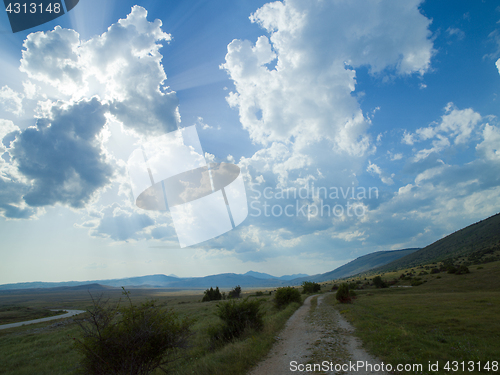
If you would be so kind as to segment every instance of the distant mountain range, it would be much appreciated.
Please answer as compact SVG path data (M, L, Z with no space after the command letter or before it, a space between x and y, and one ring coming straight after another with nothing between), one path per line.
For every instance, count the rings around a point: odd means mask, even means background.
M299 278L306 278L310 276L306 274L301 274L285 275L280 277L276 277L265 273L256 272L252 271L248 271L248 272L243 275L245 275L254 277L260 279L275 279L288 281Z
M252 271L242 274L226 273L202 277L180 278L173 275L168 276L161 274L118 279L85 281L53 282L32 282L0 285L0 293L23 289L37 289L56 288L60 290L72 290L103 289L111 287L146 288L203 289L218 286L222 288L232 288L238 285L242 287L256 287L271 288L289 285L299 285L304 281L320 282L344 278L365 272L378 273L442 260L446 258L466 255L473 252L494 249L500 249L500 213L489 218L460 230L422 249L414 248L390 251L380 251L362 256L330 272L310 276L306 274L296 274L277 277L264 273Z
M290 284L289 281L298 277L307 277L307 274L288 275L277 277L268 274L250 271L245 274L226 273L202 277L182 278L164 275L160 274L136 277L116 279L84 281L54 282L32 282L0 285L0 291L6 290L58 288L72 288L81 287L99 284L102 286L115 287L158 288L195 289L204 289L217 286L221 288L232 288L238 285L242 287L276 287Z
M393 251L381 251L361 257L333 271L324 274L311 276L304 274L285 275L278 277L265 273L250 271L244 274L226 273L202 277L182 278L160 274L118 279L84 281L54 282L32 282L0 285L0 292L24 289L44 289L48 288L62 290L61 288L71 288L71 290L81 290L88 286L92 288L103 287L154 288L197 289L204 289L217 286L221 288L232 288L238 285L242 287L256 287L271 288L289 285L299 285L304 281L323 281L350 276L353 272L367 269L387 263L408 253L412 249Z

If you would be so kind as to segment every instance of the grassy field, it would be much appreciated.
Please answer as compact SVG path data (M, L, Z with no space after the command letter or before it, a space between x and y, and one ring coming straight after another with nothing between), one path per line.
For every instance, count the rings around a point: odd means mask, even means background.
M500 361L500 261L469 266L470 273L459 275L442 272L434 274L430 272L433 265L416 267L380 275L393 287L377 289L370 284L374 275L346 280L364 289L356 290L357 297L352 304L337 304L332 295L325 299L320 309L313 299L311 315L320 314L323 321L330 319L329 308L337 308L356 328L356 333L370 352L390 364L422 364L422 374L485 373L486 364L492 373L494 361ZM208 329L220 320L215 314L217 301L201 303L201 291L177 291L157 289L131 289L131 299L136 303L155 298L162 308L175 310L181 316L193 318L191 347L186 353L186 358L176 363L172 373L179 375L245 374L251 367L264 358L271 347L277 334L299 305L294 303L284 310L276 309L269 295L251 297L262 300L262 308L265 313L265 324L262 332L248 331L241 339L215 349L209 339ZM0 361L2 374L76 374L80 355L73 349L73 338L80 338L80 329L70 318L0 331ZM0 294L0 307L15 306L41 311L45 309L72 308L84 309L92 306L88 292L54 293L28 292ZM318 350L317 361L345 357L340 347ZM122 297L120 289L110 289L104 294L115 302ZM439 371L428 371L429 363L439 365ZM322 290L329 290L334 282L324 284ZM473 362L475 371L466 371ZM244 291L243 297L249 296L251 291ZM454 364L456 360L457 371L452 371ZM444 370L447 362L451 371ZM482 371L476 370L480 362Z
M66 312L61 310L57 311L52 311L47 309L41 308L34 308L22 306L0 306L0 325L19 322L55 316L58 315L63 314Z
M352 304L335 304L341 312L356 328L356 335L362 339L366 348L387 363L394 364L423 364L423 374L480 373L477 368L480 361L482 373L488 372L483 366L489 366L491 371L495 361L500 364L500 261L480 265L470 266L470 274L457 275L444 272L436 274L418 274L426 272L424 267L384 274L383 278L389 281L395 278L400 280L393 288L375 289L371 288L357 291L357 297ZM446 371L445 366L448 362L452 369L455 364L451 361L457 361L458 371ZM439 372L429 371L428 364L439 364ZM421 285L407 288L415 278L420 279ZM400 274L414 274L411 279L405 280L400 279ZM475 371L467 371L471 367L473 362ZM366 282L363 277L360 282Z
M243 374L264 357L273 344L276 335L299 305L293 304L282 310L275 309L270 295L251 298L262 300L262 310L265 311L264 328L261 332L247 332L241 339L216 349L211 346L207 328L217 323L219 319L215 314L217 301L201 303L202 294L198 291L176 291L156 289L132 289L130 296L135 304L148 299L156 299L162 308L175 310L181 317L188 316L195 321L192 327L193 335L190 348L186 353L186 359L176 362L173 374L187 374ZM42 323L10 329L0 330L0 361L2 374L31 375L75 374L78 368L79 355L73 348L73 340L81 335L80 329L72 319L64 319L58 321ZM39 309L46 308L73 308L84 309L91 306L90 296L87 292L78 291L69 293L27 293L0 295L0 306L13 305ZM115 302L121 297L121 290L109 290L103 294ZM243 293L243 297L248 296L249 292Z

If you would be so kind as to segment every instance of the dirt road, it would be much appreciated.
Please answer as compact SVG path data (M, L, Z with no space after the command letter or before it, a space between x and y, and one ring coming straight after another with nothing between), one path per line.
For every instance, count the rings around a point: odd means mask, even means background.
M43 322L59 319L71 317L85 312L86 311L78 310L64 310L68 313L64 314L50 317L38 319L28 321L6 324L4 325L0 325L0 330L17 327L25 325L33 324Z
M318 373L327 374L354 374L359 375L388 374L382 371L368 371L364 368L357 368L354 372L352 365L358 361L374 365L382 363L378 359L372 356L363 349L361 341L353 336L354 329L331 304L333 294L326 294L318 296L309 296L301 307L291 317L277 339L267 358L257 365L248 375L261 375L268 374L277 375L297 373L306 374ZM322 303L326 297L329 303ZM313 371L315 363L317 372ZM337 364L337 371L334 369Z

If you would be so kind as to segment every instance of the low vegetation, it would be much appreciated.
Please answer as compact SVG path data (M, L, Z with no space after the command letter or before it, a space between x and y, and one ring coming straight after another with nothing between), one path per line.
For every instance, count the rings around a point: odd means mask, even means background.
M55 316L66 313L66 312L62 310L52 311L48 309L43 308L39 308L20 306L4 306L0 308L0 325L32 320L49 317Z
M139 312L155 298L154 308L168 315L173 309L179 323L187 318L191 322L189 326L191 334L186 350L178 350L175 357L167 353L166 358L172 359L184 352L185 358L164 366L173 374L178 375L197 374L201 375L224 374L234 375L245 373L265 356L271 348L279 331L283 328L288 319L301 304L301 298L277 309L274 298L275 292L270 296L268 291L255 295L241 290L241 299L232 299L210 303L201 303L200 292L153 289L134 289L128 297ZM2 374L29 375L78 374L85 370L80 364L85 355L75 349L75 338L84 342L82 331L75 319L65 319L59 321L35 324L12 329L0 330L0 361ZM52 304L67 307L91 310L93 306L87 291L66 293L14 294L0 296L1 304L18 305L27 304L40 307ZM235 311L241 313L244 324L233 328L237 333L233 338L214 343L209 327L222 326L227 322L234 322ZM110 289L106 294L110 306L115 306L123 296L119 290ZM165 373L159 368L152 372L157 375ZM223 304L230 303L229 308L218 308ZM88 320L91 314L80 316ZM116 319L121 320L124 315L118 315ZM250 311L242 307L250 307ZM295 289L300 298L300 292Z
M302 284L302 293L305 294L310 294L318 292L321 290L321 285L315 282L308 281L304 281Z
M171 363L180 357L179 350L188 348L188 340L190 336L190 321L186 318L180 320L172 310L164 311L157 305L155 300L147 301L140 304L133 304L129 297L128 292L123 291L128 303L124 306L117 305L113 306L101 298L93 299L93 306L89 309L87 318L77 320L83 334L81 338L75 338L75 347L82 357L78 371L83 374L105 375L109 374L124 375L145 375L153 373L156 369L160 369L166 374Z
M350 303L352 299L350 293L349 287L347 283L342 283L338 288L336 294L336 299L341 303Z
M300 293L297 288L289 287L281 287L276 290L274 300L275 303L278 308L282 308L292 303L302 303L302 299Z
M264 315L260 308L262 300L250 300L247 297L244 301L229 300L218 304L216 315L221 319L221 323L210 327L209 334L214 344L223 344L235 339L241 337L246 330L261 331L264 325L263 317Z
M350 284L360 282L357 289L358 295L354 303L347 306L338 304L339 310L356 327L356 335L361 338L366 348L385 363L398 364L423 364L422 374L450 374L445 369L446 364L455 361L469 365L472 360L476 367L470 374L487 372L485 366L491 367L498 358L500 335L500 261L481 263L481 266L472 268L467 257L459 257L432 264L421 265L395 272L385 273L377 277L352 279ZM439 371L428 371L428 362L433 363L439 362ZM388 288L377 288L378 278L390 284ZM477 366L480 361L483 367L481 372L477 371ZM455 267L455 272L449 273L450 267ZM496 253L483 255L496 257Z
M218 287L218 285L215 290L211 287L204 292L204 295L202 299L202 302L206 302L215 300L219 300L223 299L223 296Z

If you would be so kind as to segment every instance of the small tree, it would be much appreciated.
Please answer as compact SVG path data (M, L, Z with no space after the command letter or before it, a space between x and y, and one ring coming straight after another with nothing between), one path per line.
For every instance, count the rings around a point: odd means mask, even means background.
M154 300L135 305L130 301L129 292L124 292L129 302L128 306L120 307L120 300L115 307L108 304L109 300L103 301L102 296L97 299L92 298L93 304L92 308L87 311L88 315L87 319L76 320L83 332L83 339L75 339L75 346L78 352L83 356L80 365L80 369L83 374L91 374L144 375L149 374L159 368L168 373L168 363L180 358L180 351L188 346L188 340L191 335L189 327L191 322L186 319L180 320L174 312L161 310Z
M275 303L278 308L284 307L293 302L302 303L300 292L296 289L292 287L281 287L276 290L274 299Z
M304 281L302 284L302 289L303 287L302 293L304 294L308 294L318 292L321 290L321 287L319 283L308 281Z
M222 320L222 324L218 326L212 326L209 330L209 334L213 341L217 341L226 342L241 336L246 329L262 330L264 325L263 320L263 314L260 310L260 306L261 300L253 300L251 301L247 298L242 301L238 301L234 300L222 302L217 305L217 310L216 315Z
M241 292L241 288L239 285L234 288L228 293L228 297L229 299L236 298L240 298Z
M204 297L202 298L202 302L205 302L215 300L220 300L222 299L222 295L218 287L217 285L215 291L212 287L204 292Z
M336 299L341 303L350 303L352 298L351 297L349 287L347 283L342 283L339 287L336 293Z
M374 285L378 288L387 288L388 286L386 282L380 277L382 276L376 276L373 280Z

